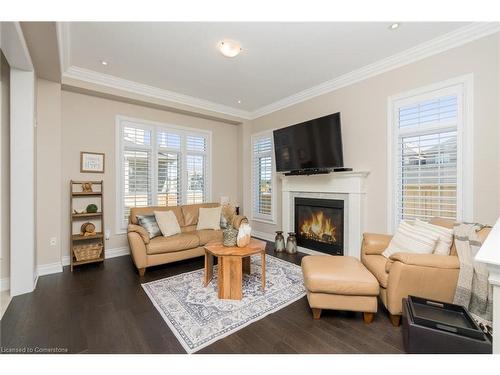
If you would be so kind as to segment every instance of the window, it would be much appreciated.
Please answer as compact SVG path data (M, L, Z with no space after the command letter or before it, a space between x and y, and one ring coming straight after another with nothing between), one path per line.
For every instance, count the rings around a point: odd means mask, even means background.
M210 133L177 127L118 117L118 138L119 152L118 185L120 189L118 208L118 230L121 231L126 228L131 207L142 207L151 205L166 206L201 203L210 200L209 191L209 159Z
M264 134L266 135L254 136L252 139L252 168L253 212L253 219L266 221L270 222L274 222L274 175L273 170L274 166L273 159L273 147L272 134Z
M390 221L395 229L401 220L429 220L433 217L441 217L456 220L462 220L466 214L465 202L466 186L465 182L470 178L470 169L463 166L469 159L465 141L471 142L465 131L465 109L464 105L466 82L459 82L455 80L434 86L430 88L399 96L395 99L390 99L391 119L389 123L392 140L391 160L392 168L391 215Z

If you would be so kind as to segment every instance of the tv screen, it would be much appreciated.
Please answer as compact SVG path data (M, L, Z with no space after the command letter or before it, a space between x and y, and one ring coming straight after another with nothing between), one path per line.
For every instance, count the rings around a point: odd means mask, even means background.
M341 131L340 113L330 115L273 131L276 163L276 170L279 172L285 172L312 169L321 169L338 168L343 167L343 157Z

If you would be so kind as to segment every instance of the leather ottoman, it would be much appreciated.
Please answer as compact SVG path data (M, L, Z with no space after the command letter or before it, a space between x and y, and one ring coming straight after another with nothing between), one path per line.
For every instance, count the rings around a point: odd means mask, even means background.
M379 284L377 280L358 259L348 256L314 256L305 256L301 263L306 288L308 301L312 311L314 319L319 319L322 309L341 310L363 312L364 323L370 323L377 311L377 297L379 293Z

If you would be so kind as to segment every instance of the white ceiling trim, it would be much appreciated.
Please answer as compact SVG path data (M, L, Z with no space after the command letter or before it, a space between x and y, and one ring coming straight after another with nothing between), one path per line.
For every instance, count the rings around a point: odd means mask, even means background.
M186 95L144 84L128 80L114 76L74 66L70 66L63 75L63 78L68 78L75 79L112 88L163 100L179 104L186 105L200 109L211 111L244 119L251 119L251 112L242 110L216 103L206 100Z
M428 57L495 33L500 31L500 23L496 22L489 23L475 23L420 44L416 46L366 66L295 94L260 108L252 112L252 119L258 118L271 113L313 98L339 89L411 63L421 60Z
M500 22L494 22L474 23L441 36L341 76L282 99L253 111L247 111L171 91L78 67L70 65L70 47L69 24L58 22L58 40L62 74L63 78L72 78L113 88L189 106L245 119L255 119L265 115L353 84L397 68L423 59L481 38L500 31Z

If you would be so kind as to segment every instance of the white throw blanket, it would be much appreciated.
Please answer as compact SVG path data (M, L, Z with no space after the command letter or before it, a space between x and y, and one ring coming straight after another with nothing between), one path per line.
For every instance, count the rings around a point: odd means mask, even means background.
M474 258L482 244L477 233L484 226L474 223L457 223L454 227L454 239L460 263L460 271L453 303L464 306L480 324L486 326L487 330L491 330L492 322L492 308L493 290L488 281L489 274L485 264L474 261Z

